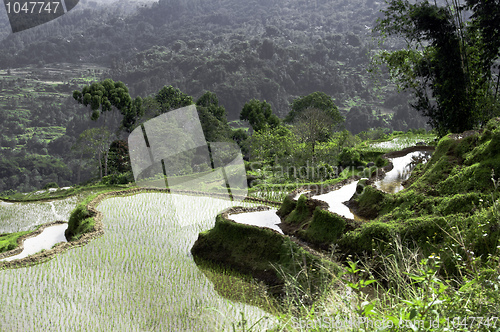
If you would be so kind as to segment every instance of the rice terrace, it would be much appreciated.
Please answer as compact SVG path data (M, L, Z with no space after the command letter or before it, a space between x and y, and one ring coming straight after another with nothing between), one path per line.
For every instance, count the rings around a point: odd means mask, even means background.
M92 331L365 332L500 332L500 0L307 0L105 0L5 1L0 11L0 332Z

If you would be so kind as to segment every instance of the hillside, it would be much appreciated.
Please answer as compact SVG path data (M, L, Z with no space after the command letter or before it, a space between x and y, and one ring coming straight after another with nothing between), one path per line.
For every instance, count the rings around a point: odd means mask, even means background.
M0 192L8 190L29 191L53 182L63 186L81 182L96 176L96 166L88 153L83 155L73 148L79 136L85 129L102 126L104 122L92 123L89 119L89 111L75 103L71 92L93 82L109 78L124 81L133 98L152 96L165 86L171 85L197 100L206 90L216 93L229 121L238 119L243 105L253 98L269 102L275 114L282 118L290 111L290 104L295 98L317 91L322 91L331 96L346 119L345 127L354 134L377 126L397 131L425 127L425 119L409 109L407 95L398 93L382 72L370 74L370 54L379 48L371 31L383 3L371 1L316 1L309 3L293 0L282 3L275 1L178 1L140 2L131 1L108 3L84 1L63 17L38 27L0 38L0 110L1 128ZM390 40L391 48L398 45L397 40ZM1 26L7 27L5 17ZM58 165L47 168L46 164Z

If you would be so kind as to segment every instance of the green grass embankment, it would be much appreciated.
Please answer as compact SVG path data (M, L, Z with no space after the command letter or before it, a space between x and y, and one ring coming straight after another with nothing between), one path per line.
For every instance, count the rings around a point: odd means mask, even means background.
M342 256L371 257L376 251L377 255L391 253L391 243L398 239L409 248L418 248L425 256L440 252L447 272L456 273L461 260L466 260L469 251L482 258L498 254L498 247L500 236L500 210L496 202L499 196L497 188L500 171L500 120L494 119L489 122L484 131L458 135L448 135L440 140L432 157L427 163L418 165L407 182L406 189L395 194L386 194L368 185L363 185L353 199L358 208L358 212L372 219L358 227L338 235L342 228L341 224L334 228L334 220L321 228L323 232L308 231L312 224L310 215L299 222L304 230L301 235L311 243L325 243L335 245ZM299 203L295 206L286 200L282 208L289 209L285 221L297 223L293 216L299 214Z
M318 292L321 285L325 285L327 280L331 279L332 275L326 272L322 267L334 265L332 263L315 255L298 245L289 238L269 229L241 224L227 219L227 212L217 216L214 228L206 232L200 233L198 238L191 250L193 256L237 270L241 273L250 275L270 286L269 291L277 296L286 292L285 280L289 276L294 276L304 293L311 295Z

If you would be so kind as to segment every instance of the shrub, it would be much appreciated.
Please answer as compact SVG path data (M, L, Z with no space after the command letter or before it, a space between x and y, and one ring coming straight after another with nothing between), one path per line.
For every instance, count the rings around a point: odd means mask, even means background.
M130 173L124 173L122 174L113 174L103 177L101 181L102 184L107 185L126 184L130 182Z
M344 167L351 166L358 166L362 165L361 158L359 152L352 148L344 148L340 154L338 155L338 159L339 165Z
M58 184L55 182L49 182L51 183L46 183L48 184L44 185L43 189L55 188L59 188Z
M85 201L79 204L71 213L68 223L68 227L65 233L66 238L71 241L79 238L83 234L91 230L94 226L95 222L90 213L87 209L87 199Z

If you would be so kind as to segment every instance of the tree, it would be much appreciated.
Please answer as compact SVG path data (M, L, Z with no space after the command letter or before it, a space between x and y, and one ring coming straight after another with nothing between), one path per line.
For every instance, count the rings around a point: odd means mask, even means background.
M214 92L206 91L196 102L197 106L206 108L209 112L213 114L218 120L223 122L227 122L227 117L225 108L223 106L219 105L219 101L217 96Z
M338 110L337 106L334 103L332 98L326 94L322 92L315 92L305 96L299 97L292 102L291 106L291 110L285 119L285 122L292 123L295 119L299 115L306 110L312 108L321 110L325 112L327 116L331 118L334 123L338 123L343 121L343 117Z
M101 82L95 82L88 86L83 87L81 91L77 90L73 91L73 97L79 104L83 104L86 108L89 104L92 112L91 120L96 121L104 114L112 111L114 106L123 116L122 123L122 127L131 132L133 124L144 114L144 109L142 105L142 98L138 97L134 100L130 97L128 88L120 81L115 82L111 79L107 79Z
M129 94L128 88L121 82L115 82L109 78L101 82L95 82L88 86L83 87L81 91L75 90L73 93L73 97L79 104L83 104L86 108L89 104L92 112L91 115L91 119L95 121L103 114L112 110L112 105L121 111L130 106L132 100Z
M412 91L415 99L411 106L429 118L429 123L441 136L449 132L461 132L482 125L497 112L498 104L497 97L492 88L492 68L494 60L498 58L500 42L490 38L498 34L499 23L490 19L500 17L500 0L487 1L483 0L467 0L467 4L460 4L458 0L452 0L452 4L443 8L425 1L412 4L407 0L388 0L389 7L383 11L385 17L378 21L376 29L386 36L393 35L403 37L406 42L406 49L391 52L385 51L379 54L379 59L388 65L391 75L397 82L401 89ZM473 10L473 15L466 22L466 10Z
M109 168L109 174L113 174L115 173L122 174L128 172L132 172L131 163L129 154L128 141L124 140L116 140L111 143L109 150L109 162L108 160Z
M278 117L272 113L271 105L265 101L260 101L256 99L253 99L245 104L240 114L240 120L248 120L254 131L259 131L267 126L271 128L275 128L281 123Z
M305 142L311 145L312 154L314 157L315 147L317 142L326 141L332 134L335 129L344 122L344 118L340 113L332 98L323 92L315 92L305 96L303 96L294 100L291 105L291 110L285 119L285 122L294 123L297 135Z
M105 128L92 128L88 129L81 133L74 147L76 151L80 152L81 157L85 154L89 153L96 157L98 161L99 166L99 170L100 180L103 176L103 167L104 169L104 176L107 176L108 170L108 160L109 146L112 140L112 136L110 132ZM104 156L104 167L102 164L103 158Z
M295 123L294 127L296 135L304 142L311 145L311 154L314 159L315 147L318 142L323 142L328 140L331 136L335 128L344 121L335 121L335 119L331 117L329 113L317 108L307 108L296 117L294 123Z
M214 93L207 90L196 102L196 106L202 127L206 140L210 142L224 141L230 139L231 130L227 121L226 111L224 107L219 105L218 96Z
M160 114L166 113L170 110L181 108L193 104L193 100L192 97L182 92L178 89L170 85L164 87L157 93L154 100L158 103L159 113Z
M284 165L289 163L297 144L297 140L293 132L288 128L284 126L280 126L272 129L268 126L264 126L261 130L257 131L249 138L250 142L250 149L251 161L261 161L268 164L277 166L278 165Z

